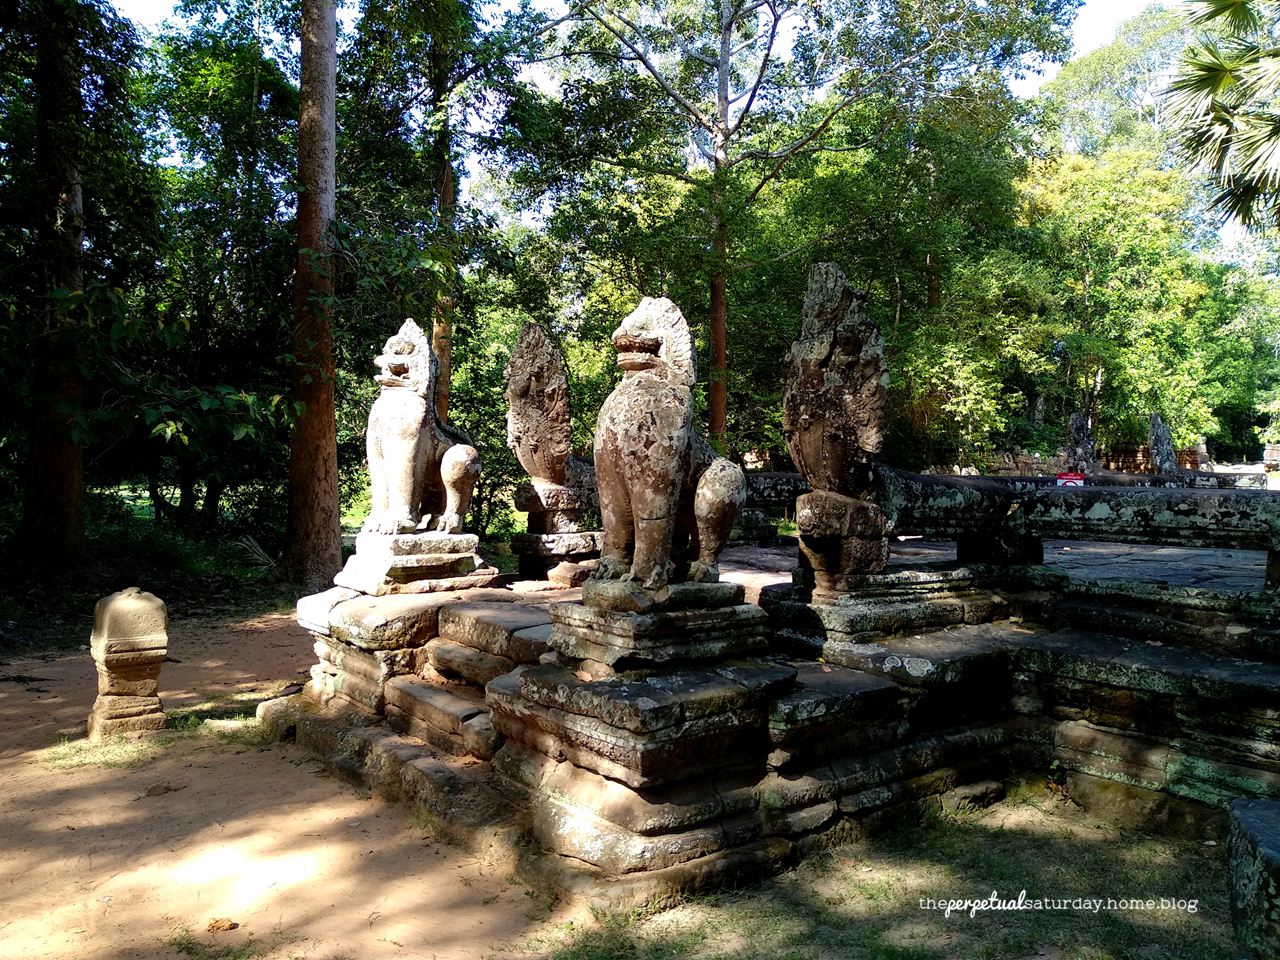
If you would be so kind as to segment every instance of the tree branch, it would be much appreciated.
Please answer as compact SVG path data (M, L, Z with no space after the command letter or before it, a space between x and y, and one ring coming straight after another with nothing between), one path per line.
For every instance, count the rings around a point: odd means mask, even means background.
M764 188L778 176L789 162L802 152L827 129L837 116L856 101L856 96L852 94L847 97L820 122L810 133L787 148L770 171L760 180L744 201L743 206L748 206L754 202ZM877 137L866 141L858 147L847 146L839 149L847 151L867 148L882 137L890 121L886 118ZM816 148L811 152L822 152L822 148Z
M678 104L701 126L709 131L713 131L713 126L702 110L678 92L668 79L655 66L644 51L632 41L620 30L593 9L586 7L586 13L635 55L637 59L653 79L661 86L668 96ZM604 11L627 25L626 20L605 6Z
M749 115L765 77L769 65L781 18L771 1L769 7L772 17L770 31L755 80L750 89L750 93L736 121L727 134L731 137L740 130Z
M852 231L846 229L833 230L821 236L811 238L777 255L761 260L745 261L737 265L734 269L738 271L744 271L778 263L800 254L814 246L839 239Z
M456 88L501 58L553 30L568 21L577 18L582 8L590 0L583 0L579 4L571 7L565 15L524 34L508 43L501 45L484 57L477 59L470 67L450 80L450 90ZM402 114L414 108L426 96L432 91L428 84L397 104L398 111ZM539 62L540 58L531 62Z
M668 177L695 186L701 186L698 180L687 174L677 170L637 163L628 160L599 157L596 162L619 169Z

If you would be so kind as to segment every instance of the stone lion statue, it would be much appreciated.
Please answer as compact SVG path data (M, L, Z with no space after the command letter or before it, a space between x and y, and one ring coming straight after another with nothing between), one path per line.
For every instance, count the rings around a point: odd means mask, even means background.
M438 366L428 335L410 318L387 342L376 360L380 392L370 411L366 443L372 494L371 511L362 529L371 533L394 534L428 530L459 534L481 469L480 455L463 432L437 419L435 400Z
M741 468L719 455L694 431L692 388L695 382L694 342L685 318L671 300L646 298L611 336L624 377L605 402L598 416L594 456L604 536L601 563L593 579L627 581L659 603L669 582L717 582L718 559L745 499L745 478Z

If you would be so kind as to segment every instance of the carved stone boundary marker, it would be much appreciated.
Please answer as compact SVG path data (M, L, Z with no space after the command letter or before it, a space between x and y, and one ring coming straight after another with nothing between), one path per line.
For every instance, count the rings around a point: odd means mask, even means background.
M161 599L135 586L100 599L95 608L91 648L98 675L98 695L88 720L88 737L95 740L117 733L134 734L164 729L166 720L158 694L159 673L167 654L167 608Z

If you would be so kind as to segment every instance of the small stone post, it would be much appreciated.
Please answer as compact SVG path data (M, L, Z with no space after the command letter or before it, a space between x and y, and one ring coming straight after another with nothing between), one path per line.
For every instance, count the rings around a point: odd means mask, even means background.
M95 740L117 733L134 734L163 729L167 721L158 694L158 677L167 653L167 608L162 600L135 586L100 599L95 609L91 648L98 675L98 696L88 720L88 737Z

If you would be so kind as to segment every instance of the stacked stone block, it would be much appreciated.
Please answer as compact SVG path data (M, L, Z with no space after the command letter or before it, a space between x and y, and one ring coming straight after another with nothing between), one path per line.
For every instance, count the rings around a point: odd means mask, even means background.
M98 694L88 720L89 739L98 739L115 734L140 734L165 728L166 720L158 693L159 672L167 654L167 608L159 598L133 587L103 598L96 605L90 647L97 671Z
M749 862L758 864L770 839L759 820L756 788L768 751L769 700L794 683L794 667L745 658L764 644L764 613L742 602L741 586L692 585L699 598L718 597L718 607L678 610L682 584L671 587L673 609L635 615L562 602L551 607L553 657L490 681L486 690L496 726L507 740L493 762L511 790L532 808L534 838L558 871L662 884L674 868L685 879ZM773 862L786 851L779 847L763 859Z
M523 664L531 664L550 649L545 640L550 628L543 595L484 589L444 593L365 596L338 586L324 593L304 598L298 605L298 621L312 632L317 660L304 694L322 706L335 702L373 716L385 716L391 728L417 737L436 749L455 756L491 757L501 741L489 720L484 698L484 683Z
M478 554L479 538L471 534L428 532L386 534L364 531L357 535L355 553L333 581L338 586L372 596L409 593L425 593L491 586L497 582L500 573Z
M1129 806L1157 811L1145 817L1205 819L1161 798L1174 797L1222 808L1234 798L1280 796L1280 663L1222 657L1219 653L1074 630L1062 630L1018 642L1012 657L1015 708L1034 720L1025 727L1025 737L1075 779L1079 792L1096 790L1098 780L1126 787Z
M505 602L480 595L469 602L450 605L441 611L437 635L425 647L429 668L416 676L399 677L388 686L386 714L391 727L410 734L451 755L491 759L503 739L493 725L484 693L486 683L523 665L533 664L550 649L545 640L551 624L542 601L522 602L507 594Z
M600 553L602 535L599 530L585 529L582 518L585 510L594 504L588 486L593 486L594 478L585 464L581 464L579 472L585 475L579 488L551 483L545 480L523 484L516 490L514 500L516 509L527 513L528 531L513 537L511 546L518 559L518 572L524 579L547 580L565 586L578 586L589 576Z
M1259 960L1280 956L1280 801L1241 800L1232 804L1229 852L1229 872L1232 914L1237 938L1249 957Z

